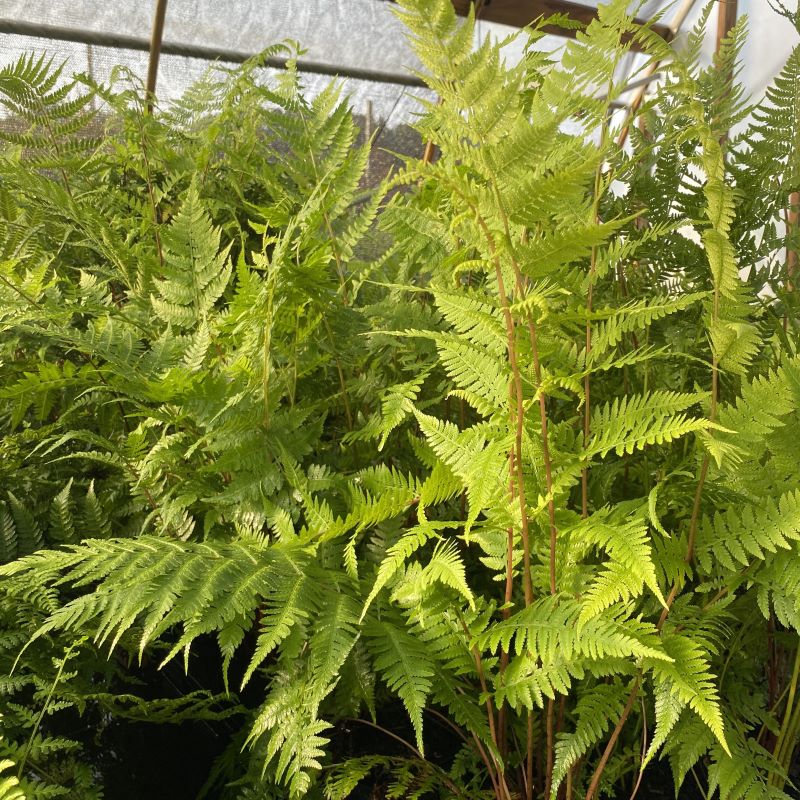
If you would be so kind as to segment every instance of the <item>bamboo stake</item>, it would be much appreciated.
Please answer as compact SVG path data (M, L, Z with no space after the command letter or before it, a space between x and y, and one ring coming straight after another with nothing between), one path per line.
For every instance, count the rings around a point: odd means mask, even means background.
M152 112L154 102L159 62L162 44L165 19L167 4L167 0L156 0L156 6L154 14L150 44L148 69L146 81L146 106L148 112Z

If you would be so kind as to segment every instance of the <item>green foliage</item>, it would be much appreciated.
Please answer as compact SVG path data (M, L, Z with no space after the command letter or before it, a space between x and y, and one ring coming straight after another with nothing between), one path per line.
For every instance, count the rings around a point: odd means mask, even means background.
M701 24L682 55L629 19L626 0L613 1L555 57L542 50L543 22L517 34L524 56L509 66L500 42L475 43L474 18L458 19L449 0L401 0L397 10L439 103L425 103L416 128L438 151L433 161L410 158L383 185L364 191L369 150L335 84L308 101L293 69L266 81L262 58L297 53L278 46L233 71L215 67L177 103L147 111L140 83L120 69L106 86L81 76L70 83L46 58L25 57L0 71L0 100L17 124L0 153L0 697L5 737L0 788L9 798L101 798L91 720L225 723L225 749L209 772L203 796L345 799L370 781L390 798L538 798L632 791L653 758L668 758L677 789L691 772L722 800L781 798L800 729L798 634L800 630L797 302L785 253L797 236L780 228L789 193L798 190L798 49L759 105L747 106L734 80L744 25L736 26L710 68L698 65ZM665 72L623 147L617 134L630 122L608 112L625 87L618 70L633 39ZM164 698L140 683L182 667L194 688ZM443 725L458 743L444 756L430 725ZM347 731L369 727L369 745L353 753Z

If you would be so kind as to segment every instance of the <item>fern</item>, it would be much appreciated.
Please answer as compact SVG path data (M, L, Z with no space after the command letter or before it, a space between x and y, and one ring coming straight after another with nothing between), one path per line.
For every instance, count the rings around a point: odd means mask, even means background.
M557 796L558 789L571 767L603 736L612 720L621 716L625 687L613 684L608 686L599 685L579 701L575 710L577 721L575 731L560 738L555 747L555 763L553 771L553 784L550 796Z
M660 683L668 681L672 693L694 710L714 735L725 752L730 754L724 731L724 725L717 692L706 657L701 648L689 638L677 635L663 637L664 650L669 657L668 661L661 660L653 664L654 678Z
M25 794L19 784L19 780L13 775L5 775L0 774L0 800L25 800ZM0 773L3 773L15 767L14 762L9 759L2 759L0 762ZM0 738L0 746L2 743L2 738Z
M411 636L403 629L386 620L368 627L366 632L368 646L374 658L376 668L390 688L394 690L402 700L414 728L418 750L424 754L424 745L422 735L422 715L426 700L431 690L432 666L421 643Z
M697 558L707 571L711 571L713 560L720 563L730 570L736 570L739 565L749 565L753 559L763 559L767 553L775 553L779 548L788 549L791 542L800 537L800 521L797 516L800 499L795 492L780 497L776 502L770 499L764 508L746 506L738 511L733 508L717 514L713 520L706 520L698 540Z
M0 672L3 753L20 767L16 795L99 797L90 752L109 743L93 719L202 722L213 727L226 749L206 775L205 797L346 797L379 782L388 797L530 798L548 786L554 799L568 782L574 794L646 792L654 758L669 760L677 792L690 771L719 800L782 796L800 727L793 658L800 626L796 456L800 439L795 282L785 254L797 237L784 231L784 210L797 186L797 48L761 103L749 106L736 79L746 24L735 26L708 67L699 58L708 11L680 53L629 17L627 0L613 0L556 54L541 39L561 18L537 22L501 42L476 35L475 11L460 19L449 0L400 0L397 12L436 103L423 100L413 126L437 157L407 156L378 188L364 180L372 155L336 82L308 96L293 65L299 46L278 44L233 70L215 64L181 99L147 110L141 80L119 67L105 86L34 55L0 69L0 101L11 116L0 155ZM663 71L632 118L609 113L624 92L632 43ZM156 667L172 677L181 663L187 676L175 696L158 697ZM342 740L354 719L368 714L374 736ZM655 718L655 731L644 753L639 732ZM273 56L289 60L285 72L263 71Z
M152 301L155 312L167 322L179 328L193 328L201 321L205 320L211 307L219 298L229 281L231 268L227 260L227 250L219 251L220 231L213 228L209 219L205 216L195 187L191 187L171 224L162 234L165 257L163 278L156 281L155 286L160 297L153 296ZM190 362L197 359L197 355L187 356ZM197 344L193 342L192 347L197 349ZM207 330L202 335L209 336Z

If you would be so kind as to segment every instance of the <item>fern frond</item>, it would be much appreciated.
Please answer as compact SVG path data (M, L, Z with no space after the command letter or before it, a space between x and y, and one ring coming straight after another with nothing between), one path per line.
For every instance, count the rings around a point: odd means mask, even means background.
M774 553L781 549L790 549L791 543L800 539L800 492L796 491L781 496L775 501L768 497L763 505L748 505L719 512L711 519L705 518L698 534L696 554L698 561L707 572L711 571L713 563L717 562L729 570L736 570L741 565L749 565L753 558L764 559L768 553Z
M647 524L641 517L627 520L612 517L604 510L600 510L572 529L563 531L573 539L589 546L598 546L607 551L611 559L595 578L586 591L580 618L581 624L618 601L626 602L641 593L645 584L664 606L665 601L659 586L651 552Z
M660 683L666 683L672 693L693 710L713 734L725 752L730 754L725 736L723 719L719 704L719 697L714 677L710 670L707 655L697 642L688 637L675 633L662 636L664 651L670 660L652 661L653 678Z
M380 621L372 621L364 628L367 646L373 656L375 665L388 687L399 696L408 714L415 732L417 749L424 754L424 746L422 732L422 714L432 687L433 666L424 647L420 641L413 637L404 629L385 619Z
M547 597L536 601L527 608L505 620L497 623L476 638L479 647L495 652L499 649L538 658L544 663L569 660L584 656L592 659L638 657L670 660L671 656L663 651L651 625L634 619L617 618L608 612L599 614L579 625L581 605L572 599Z
M579 700L574 711L577 721L575 729L572 733L561 735L555 745L555 760L552 779L551 798L556 798L560 786L572 766L593 746L598 742L613 723L622 713L625 697L629 690L624 684L615 683L607 685L597 685Z
M232 268L227 258L231 245L220 249L221 230L214 228L201 202L196 186L192 185L183 199L180 209L169 226L162 233L165 260L163 278L154 283L159 296L152 296L153 309L164 321L179 328L193 329L206 319L209 311L228 286Z
M595 432L587 447L587 456L604 455L613 450L619 455L631 453L648 445L666 443L682 437L690 433L706 429L710 425L705 419L695 418L679 413L701 402L703 395L659 391L644 395L635 395L618 399L597 408L592 412L591 430Z

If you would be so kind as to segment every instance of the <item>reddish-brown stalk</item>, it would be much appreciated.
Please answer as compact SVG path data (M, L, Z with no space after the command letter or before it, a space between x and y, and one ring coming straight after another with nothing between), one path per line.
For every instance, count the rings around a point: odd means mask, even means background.
M605 768L618 739L622 729L630 714L638 694L640 683L640 677L636 677L622 714L619 721L615 727L592 777L586 796L586 800L592 800L599 786L600 781Z
M548 499L548 512L550 527L549 573L551 594L556 594L556 554L557 530L555 519L552 474L552 463L549 446L549 437L547 413L545 396L541 389L542 382L536 322L528 311L527 316L527 324L536 380L542 437L542 450ZM521 301L525 299L526 291L526 283L515 255L508 217L497 184L493 183L494 190L504 228L504 232L514 274L516 291ZM521 462L518 466L518 482L523 480ZM518 450L521 454L521 427L519 431ZM524 508L523 513L524 523L527 527L527 516ZM527 230L523 235L527 238Z
M542 450L548 499L547 503L550 532L549 555L549 581L551 594L556 594L556 563L557 529L555 519L552 472L552 463L549 446L549 437L546 400L542 387L542 381L536 323L530 313L527 313L527 324L537 386L538 401L542 439ZM504 227L504 231L514 273L516 293L522 301L525 297L525 281L514 252L509 223L498 187L494 184L495 193ZM545 796L549 796L554 763L553 742L553 702L549 701L546 717L547 744L545 776ZM527 735L526 772L532 774L533 755L533 733L532 714L528 714ZM522 425L517 426L517 452L521 454L522 442ZM532 780L527 780L526 785L526 800L532 800ZM517 463L518 482L521 486L524 477L521 463ZM522 507L523 522L527 527L527 507Z
M787 240L800 229L800 192L795 192L790 195L785 220ZM794 277L798 264L798 251L788 243L786 255L786 265L787 269L785 289L787 293L794 291ZM783 321L784 331L788 330L788 312L785 311Z
M524 410L522 386L515 336L515 327L505 286L500 258L494 236L473 202L456 187L451 187L471 209L485 237L494 266L506 330L508 358L512 373L512 380L509 391L513 393L513 419L515 431L515 443L510 456L517 485L516 492L521 514L521 536L523 548L523 587L526 607L531 604L533 596L530 549L530 534L522 464L522 436L524 428ZM540 412L542 424L543 446L551 526L551 550L550 559L551 591L555 594L555 550L556 536L552 484L552 475L547 433L547 421L544 397L540 390ZM535 324L529 320L529 329L537 383L541 386L541 376ZM527 773L532 775L533 747L532 732L532 718L529 714L527 729ZM518 294L524 296L522 276L510 246ZM509 538L508 547L506 597L510 571L513 563L513 534ZM533 793L532 779L526 785L526 800L531 800ZM506 235L510 239L507 218L503 211Z
M523 587L526 606L530 605L533 596L531 574L530 544L527 505L522 470L521 447L524 422L524 403L521 376L518 360L515 333L515 325L510 309L510 305L503 278L501 262L494 238L485 221L477 214L478 222L486 238L495 268L495 272L506 329L508 358L512 374L512 382L515 404L513 415L515 422L515 442L510 458L512 460L517 483L517 493L521 514L521 532L523 548Z
M583 445L585 450L588 446L591 430L591 410L589 360L592 347L592 333L591 316L593 309L593 294L597 263L597 246L593 245L591 251L589 278L587 294L587 315L585 331L585 355L584 400ZM601 195L602 177L602 161L596 166L592 206L592 223L596 225L600 223L599 214L599 207ZM584 519L588 517L588 465L581 470L581 514ZM601 128L601 136L599 148L602 153L606 146L609 131L608 108L607 106ZM613 71L607 90L607 96L611 97L613 90Z
M495 746L499 750L499 745L493 705L489 694L480 653L477 647L473 643L470 647L482 692L486 697L486 706L490 735ZM510 800L510 791L506 783L503 771L499 764L496 764L498 787L503 791L498 796L498 800ZM459 621L469 643L471 638L470 631L459 613Z
M554 711L555 703L553 699L549 699L547 707L546 724L547 767L545 785L545 798L550 798L552 784L554 747Z

